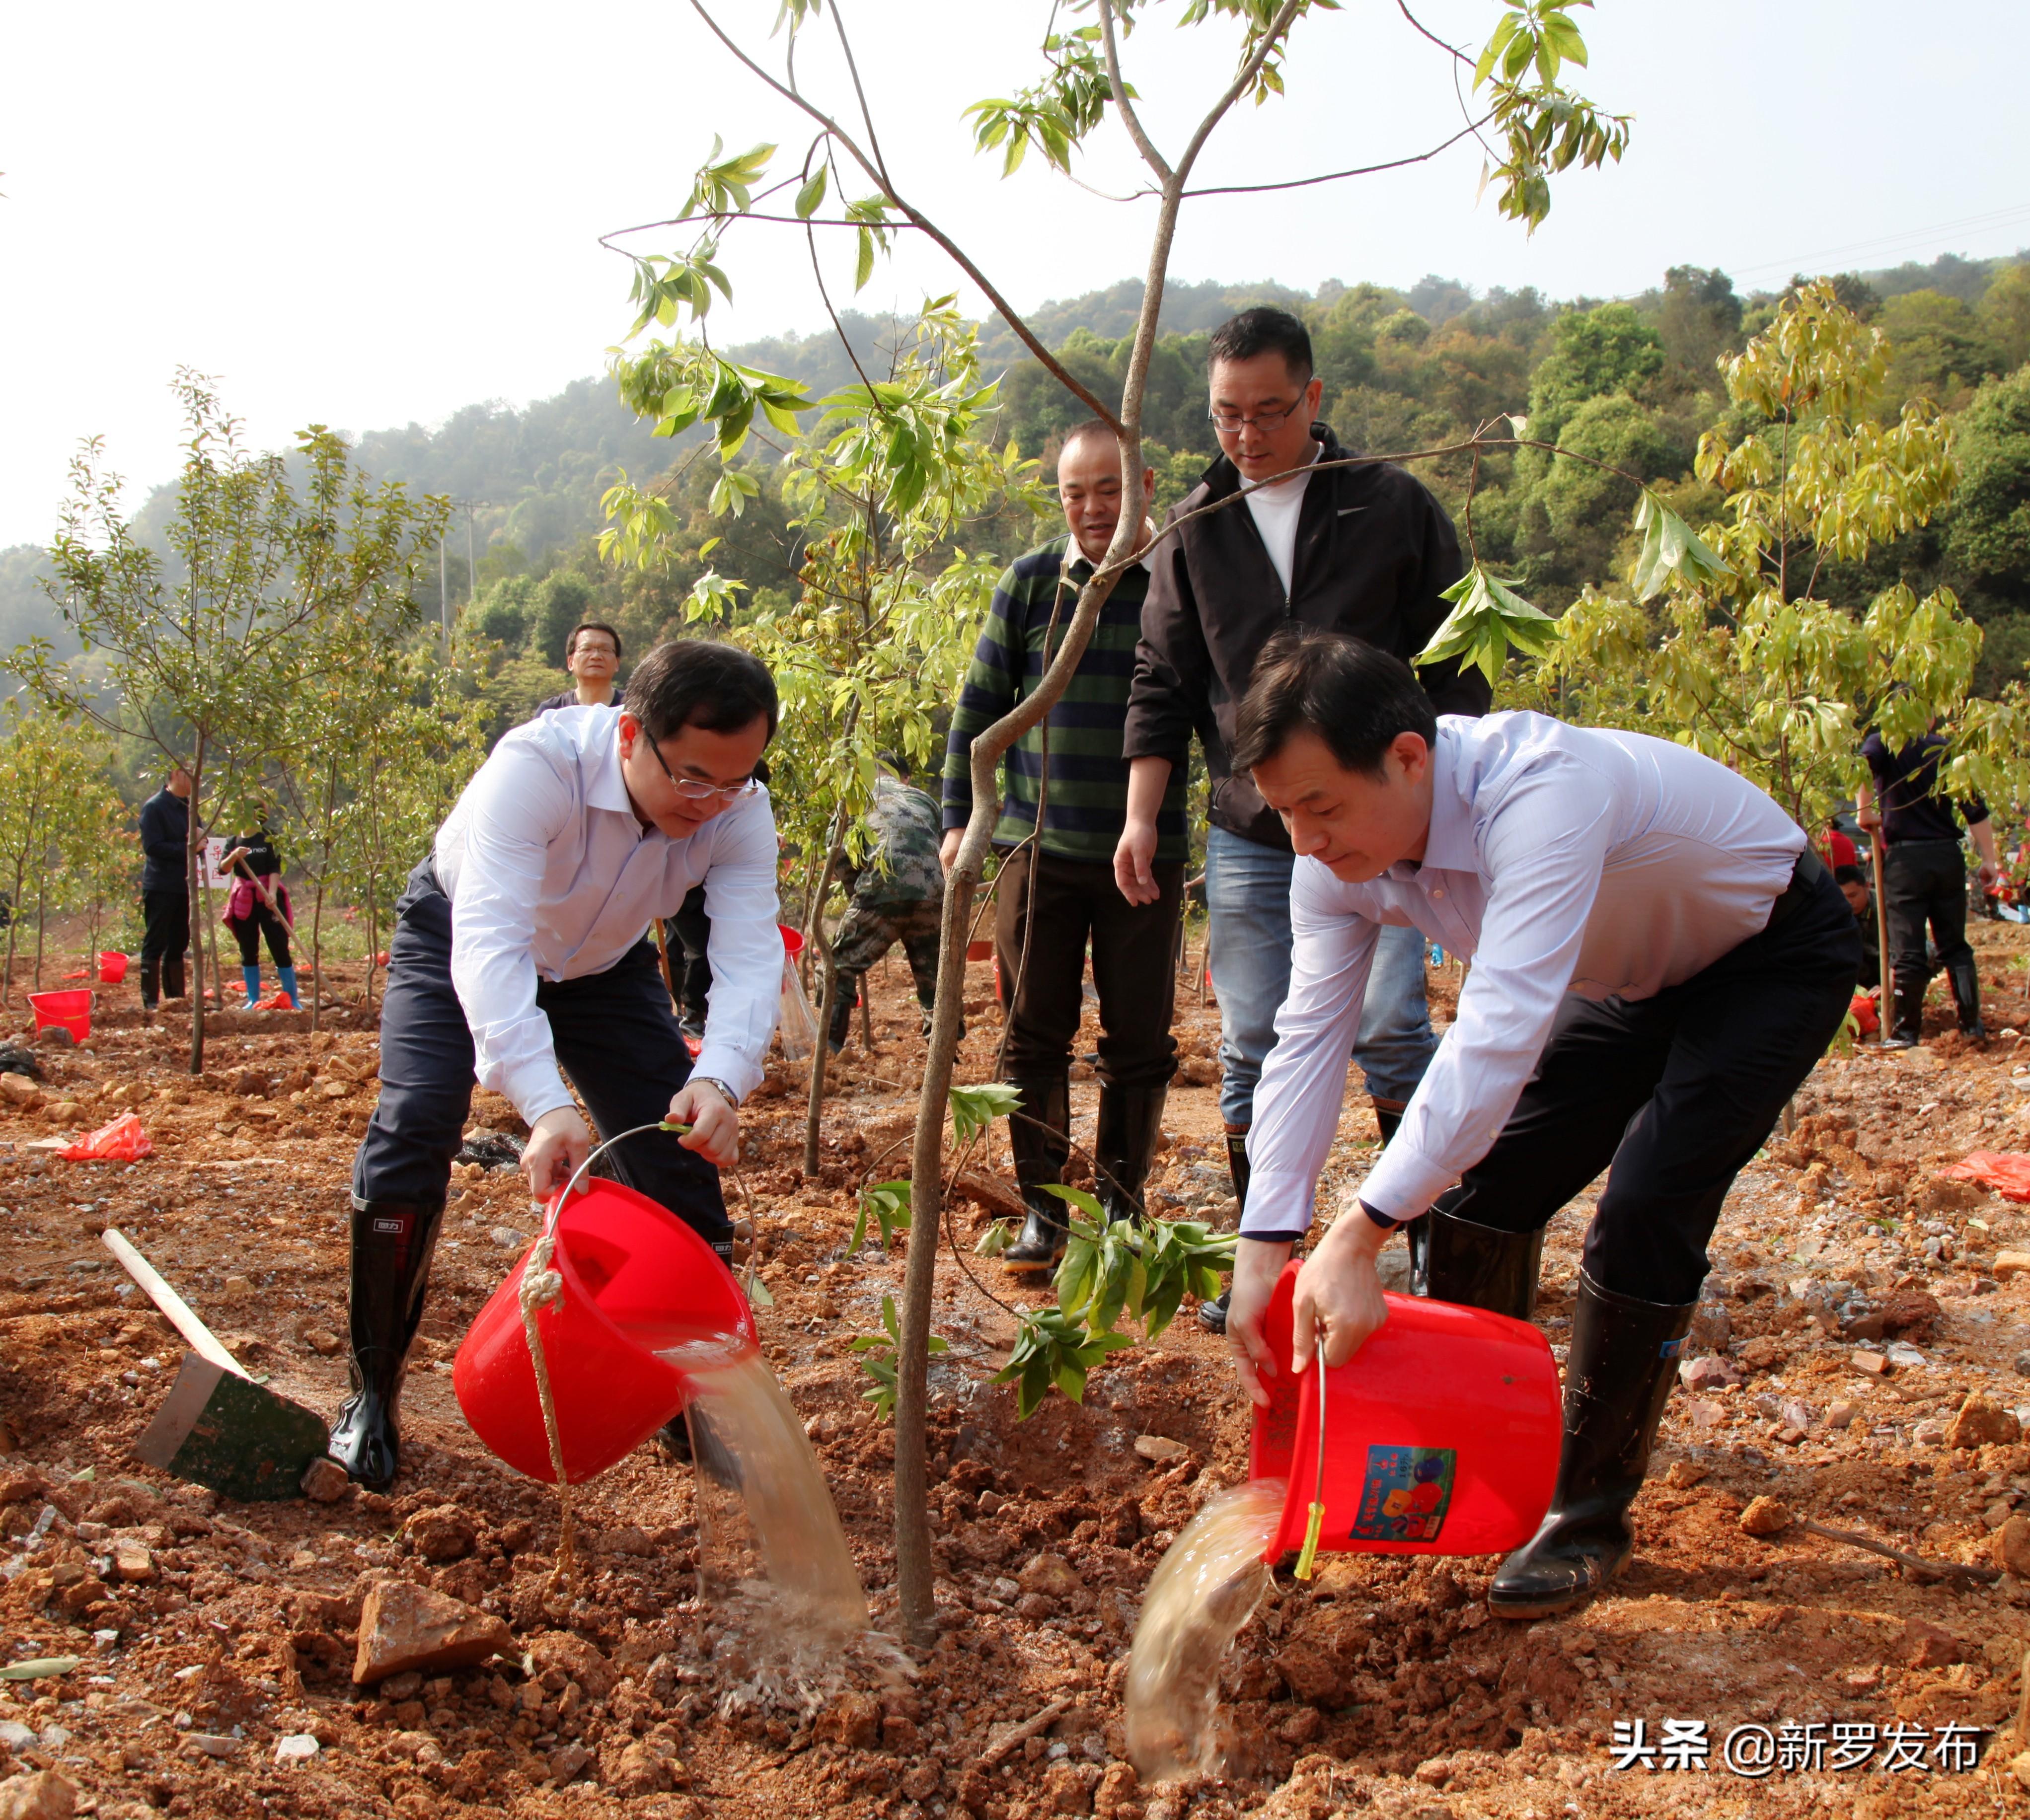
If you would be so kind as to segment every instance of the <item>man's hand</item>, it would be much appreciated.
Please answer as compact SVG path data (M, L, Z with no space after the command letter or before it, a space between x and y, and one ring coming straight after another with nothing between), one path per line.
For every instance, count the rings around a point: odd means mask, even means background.
M687 1083L672 1099L667 1117L671 1124L689 1124L692 1130L679 1138L679 1144L697 1153L716 1167L727 1168L738 1161L739 1131L738 1113L716 1086L700 1079Z
M1142 905L1156 902L1160 893L1153 877L1152 867L1157 845L1157 831L1153 821L1128 820L1125 826L1114 859L1114 874L1118 890L1130 904Z
M1863 830L1872 833L1879 830L1883 825L1880 811L1872 804L1863 804L1856 810L1856 819L1858 825Z
M1251 1240L1243 1237L1237 1246L1229 1302L1225 1332L1237 1375L1249 1398L1259 1406L1267 1406L1271 1398L1262 1380L1274 1376L1275 1366L1262 1332L1263 1319L1292 1248L1288 1242Z
M965 834L964 828L954 828L946 830L942 839L938 856L941 869L948 875L957 859Z
M1303 1267L1295 1290L1292 1369L1300 1374L1309 1368L1315 1352L1322 1346L1324 1365L1333 1368L1344 1364L1388 1319L1375 1261L1390 1235L1356 1207L1341 1215Z
M563 1106L544 1113L535 1121L521 1159L521 1167L535 1198L546 1202L552 1193L563 1187L582 1164L592 1148L592 1137L584 1121L574 1107Z
M1979 881L1984 890L1992 890L2001 883L2004 875L2002 868L1998 862L1983 859L1978 867Z

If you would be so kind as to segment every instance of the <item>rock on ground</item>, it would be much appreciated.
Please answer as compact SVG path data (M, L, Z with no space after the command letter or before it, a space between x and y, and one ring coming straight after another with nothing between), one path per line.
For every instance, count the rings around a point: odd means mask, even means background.
M474 1666L512 1644L511 1634L504 1621L441 1593L401 1580L378 1584L368 1592L362 1607L353 1678L359 1684L373 1683L409 1670L443 1671Z

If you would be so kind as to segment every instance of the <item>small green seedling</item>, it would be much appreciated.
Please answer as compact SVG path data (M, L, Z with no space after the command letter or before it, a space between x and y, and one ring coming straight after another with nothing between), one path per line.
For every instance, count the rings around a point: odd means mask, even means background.
M859 1355L862 1369L876 1381L861 1393L864 1398L872 1403L877 1418L886 1422L893 1420L898 1383L895 1358L902 1341L893 1295L883 1295L882 1304L883 1334L857 1335L852 1342L852 1350ZM949 1341L934 1334L928 1338L927 1350L931 1357L949 1350Z

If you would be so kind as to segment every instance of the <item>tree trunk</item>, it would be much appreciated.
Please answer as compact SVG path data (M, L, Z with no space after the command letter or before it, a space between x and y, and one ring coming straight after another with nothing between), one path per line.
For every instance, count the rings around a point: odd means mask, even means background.
M322 909L324 887L321 875L314 885L313 921L310 974L311 1003L310 1029L314 1034L320 1029L322 996L321 948Z
M15 958L19 926L20 900L23 893L24 869L17 866L8 919L5 975L0 980L0 1006L11 1001L12 963Z
M200 919L205 908L200 895L199 838L200 823L198 812L200 800L201 769L191 773L191 791L187 800L186 888L193 938L191 943L191 972L187 982L191 993L191 1035L188 1072L194 1076L203 1074L205 1037L203 1005L203 953ZM201 767L201 754L195 763Z
M43 987L46 891L48 867L46 863L39 869L36 914L35 948L33 970L34 989L39 993Z
M843 853L842 845L835 844L827 854L810 924L811 933L823 960L824 971L819 1025L811 1060L802 1173L808 1180L820 1172L819 1153L823 1094L829 1052L828 1034L835 1008L838 989L838 973L830 940L824 929L824 904L834 872Z

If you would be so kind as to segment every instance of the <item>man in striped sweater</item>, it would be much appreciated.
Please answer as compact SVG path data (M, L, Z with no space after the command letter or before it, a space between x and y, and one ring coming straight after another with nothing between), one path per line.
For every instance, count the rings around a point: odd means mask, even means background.
M1183 767L1175 771L1157 815L1153 901L1130 904L1117 884L1111 861L1124 825L1128 772L1121 746L1149 572L1138 563L1117 579L1074 676L1057 706L1006 755L1003 801L993 841L1002 858L995 935L1003 992L1009 1001L1006 1075L1021 1094L1021 1109L1010 1118L1010 1142L1027 1213L1024 1230L1002 1259L1019 1271L1053 1268L1065 1246L1065 1209L1040 1185L1059 1181L1069 1154L1069 1067L1080 1017L1088 940L1102 1022L1098 1067L1101 1085L1094 1158L1099 1198L1112 1219L1137 1215L1177 1051L1169 1029L1174 994L1173 956L1188 852ZM1075 611L1079 591L1110 544L1122 508L1118 445L1103 423L1091 419L1067 436L1058 462L1058 488L1069 534L1021 557L1002 576L950 728L943 781L943 865L952 864L972 806L969 748L975 737L1036 688Z

